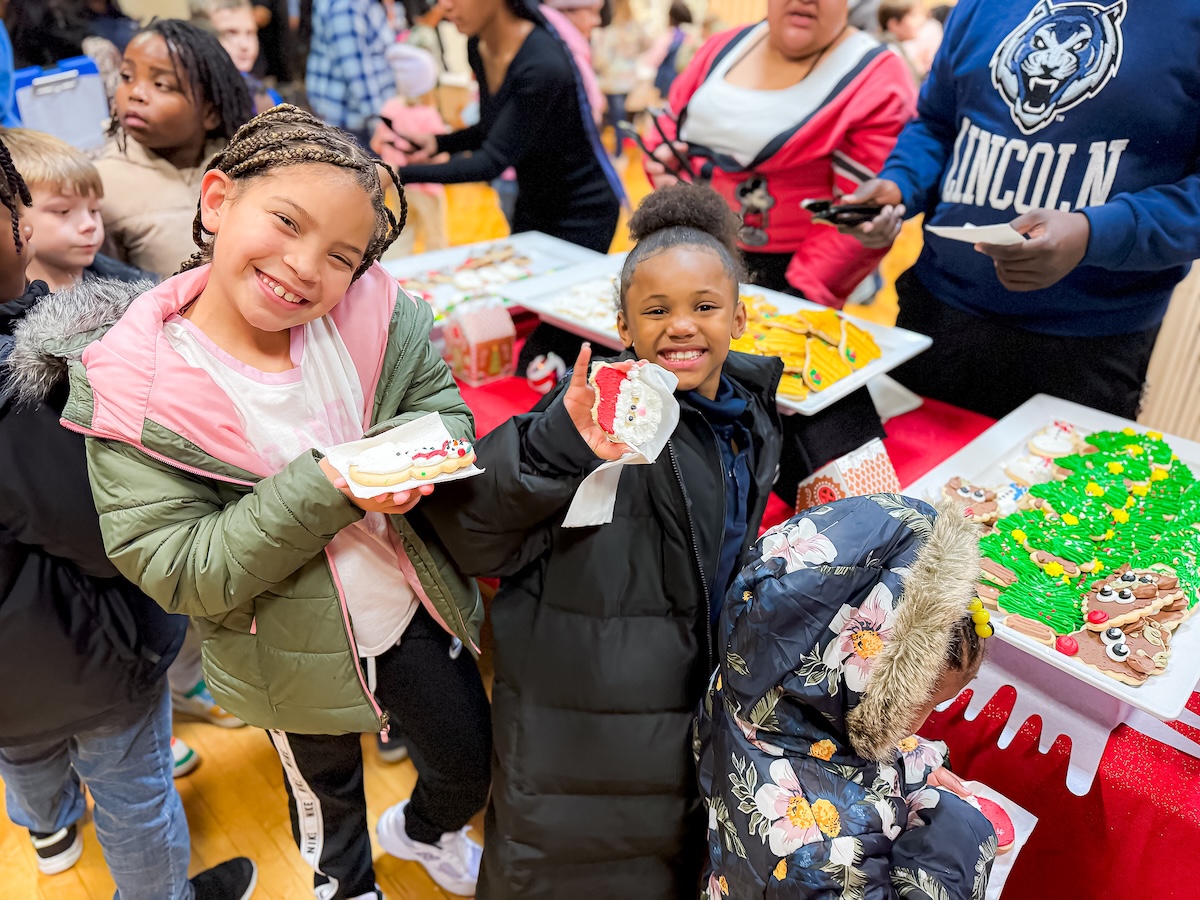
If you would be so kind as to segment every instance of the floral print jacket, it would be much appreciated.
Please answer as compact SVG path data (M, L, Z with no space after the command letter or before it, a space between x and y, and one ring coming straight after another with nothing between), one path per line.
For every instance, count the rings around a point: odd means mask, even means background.
M926 785L929 772L943 763L945 748L900 731L928 696L945 657L898 665L900 645L918 638L936 640L965 609L974 572L947 571L978 556L973 529L958 520L919 501L891 494L849 499L807 511L763 535L727 597L719 628L720 663L697 721L695 745L702 793L708 806L710 866L702 895L707 900L767 898L982 900L996 849L995 833L984 817L960 798ZM917 586L915 573L933 574L932 584ZM903 708L894 722L885 711L895 707Z

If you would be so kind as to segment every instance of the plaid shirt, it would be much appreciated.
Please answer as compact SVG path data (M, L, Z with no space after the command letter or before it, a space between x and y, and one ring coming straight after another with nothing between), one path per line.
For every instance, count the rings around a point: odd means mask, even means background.
M396 94L395 81L384 52L395 38L379 0L314 0L312 14L312 34L306 77L307 96L314 111L322 120L339 127L360 131L368 127L371 119L378 115L384 103Z

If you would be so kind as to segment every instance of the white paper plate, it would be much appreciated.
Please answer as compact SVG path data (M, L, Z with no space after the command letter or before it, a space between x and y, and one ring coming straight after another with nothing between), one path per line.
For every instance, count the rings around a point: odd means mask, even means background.
M1035 396L905 490L906 495L928 500L940 499L942 486L953 476L961 476L981 485L1009 483L1001 467L1011 459L1027 453L1026 443L1036 432L1056 420L1070 422L1087 432L1133 428L1142 433L1151 428L1048 395ZM1192 616L1171 634L1171 659L1164 673L1151 677L1141 686L1125 685L1053 649L1005 627L1001 616L994 617L995 636L1089 685L1155 717L1168 721L1178 718L1200 679L1200 614ZM1168 435L1163 435L1175 452L1195 472L1200 472L1200 444Z
M496 247L511 246L520 255L530 257L531 278L591 260L604 258L602 254L539 232L527 232L505 238L459 246L384 262L383 267L403 284L406 279L415 279L436 271L457 268L471 258L479 256ZM428 300L439 318L447 313L458 303L479 297L494 296L510 303L509 287L521 282L516 281L505 284L486 284L476 289L464 290L452 284L440 285L428 291L428 297L417 295Z
M613 254L549 275L512 284L508 289L509 298L525 309L534 312L543 320L606 347L624 349L615 327L615 297L612 324L606 328L574 318L560 307L559 298L573 288L594 280L618 275L627 254ZM881 348L882 356L821 392L813 392L802 402L779 396L777 402L781 411L813 415L867 384L874 376L885 373L921 353L933 343L931 338L907 330L880 325L851 316L846 317L871 334ZM824 311L827 307L754 285L743 285L742 292L748 294L759 294L785 314L804 309Z

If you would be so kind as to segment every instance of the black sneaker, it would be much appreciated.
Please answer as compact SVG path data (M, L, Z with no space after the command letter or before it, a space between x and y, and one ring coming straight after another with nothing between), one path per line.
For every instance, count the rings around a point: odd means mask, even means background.
M37 864L40 872L46 875L59 874L73 867L81 857L83 850L83 839L76 822L52 833L42 833L30 831L31 840L38 856Z
M196 900L248 900L252 895L256 886L257 876L257 867L250 859L242 857L229 860L203 872L191 879L191 884L194 890Z

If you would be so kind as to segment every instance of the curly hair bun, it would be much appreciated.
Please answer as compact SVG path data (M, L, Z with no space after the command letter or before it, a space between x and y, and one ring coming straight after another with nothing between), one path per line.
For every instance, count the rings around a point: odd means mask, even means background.
M741 255L736 241L740 224L738 218L722 197L710 188L684 183L679 183L651 193L640 205L631 218L629 228L632 239L640 243L657 232L676 227L689 228L708 234L729 250L736 260Z

